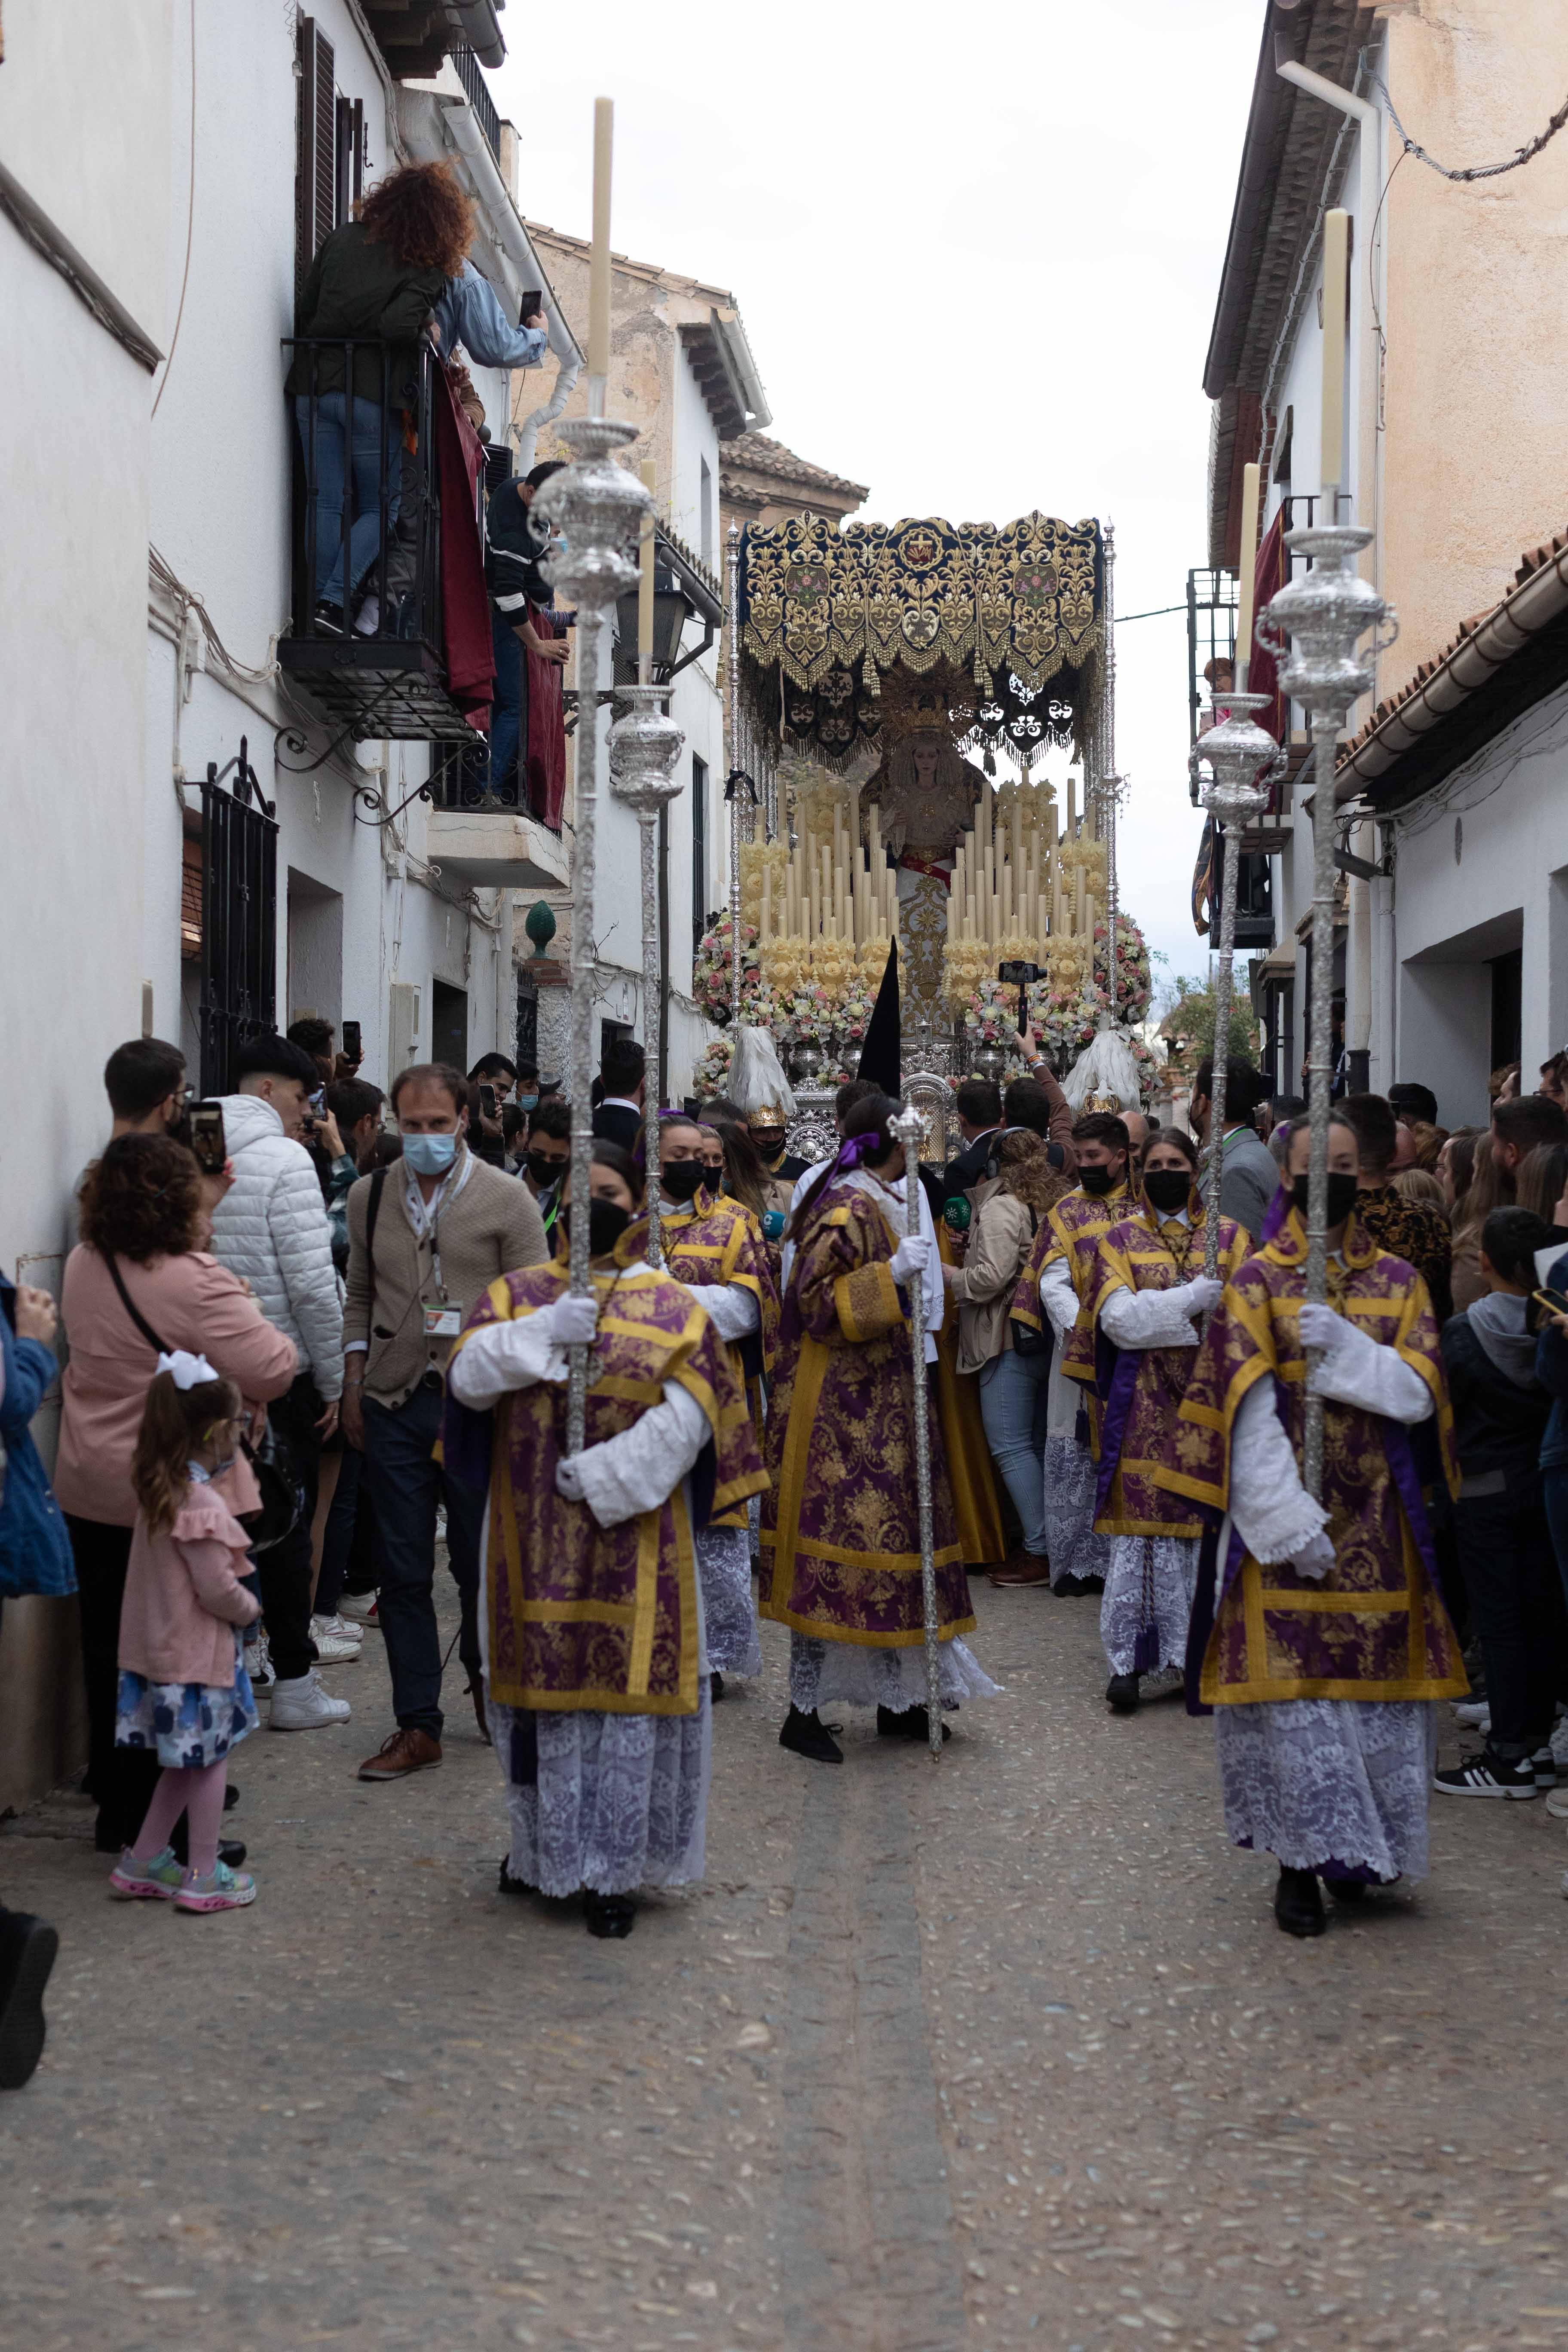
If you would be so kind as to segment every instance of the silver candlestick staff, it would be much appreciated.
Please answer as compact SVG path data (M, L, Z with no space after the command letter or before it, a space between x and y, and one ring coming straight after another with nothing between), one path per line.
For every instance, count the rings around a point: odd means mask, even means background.
M659 1066L662 1015L657 830L661 810L679 796L682 787L673 773L686 738L662 708L668 688L640 684L619 688L616 698L623 707L608 736L611 795L637 814L639 829L643 960L643 1014L645 1066L656 1082ZM647 1262L657 1269L663 1265L658 1123L647 1129Z
M596 812L603 743L597 722L605 608L637 579L635 548L652 496L634 473L616 462L611 453L637 439L639 427L598 415L563 422L557 430L574 453L574 460L538 490L534 509L562 544L546 567L546 576L577 608L577 717L574 796L573 921L570 958L572 1072L571 1192L579 1208L571 1223L569 1287L579 1295L591 1296L588 1202L591 1189L593 1018L597 991L594 936ZM584 1433L589 1348L579 1344L569 1350L567 1437L569 1454L582 1451Z
M1205 1188L1206 1213L1205 1270L1209 1278L1217 1276L1222 1164L1227 1091L1227 1071L1238 869L1238 832L1266 807L1273 783L1288 764L1288 753L1249 714L1268 706L1271 697L1234 692L1226 696L1227 717L1198 739L1189 756L1189 773L1195 782L1206 762L1211 779L1202 789L1202 800L1224 845L1219 908L1218 963L1214 982L1215 1035L1211 1061L1210 1160ZM1211 887L1211 939L1213 935L1213 898Z
M1257 628L1258 642L1278 654L1288 635L1290 648L1279 671L1279 688L1310 711L1314 765L1311 986L1308 1068L1310 1146L1305 1297L1310 1304L1326 1300L1328 1145L1331 1081L1332 914L1335 887L1335 747L1350 706L1373 686L1373 659L1394 642L1398 624L1373 585L1352 569L1354 559L1374 536L1365 528L1332 525L1288 532L1285 546L1310 559L1311 568L1289 582L1269 603ZM1321 1499L1324 1401L1312 1391L1320 1351L1309 1350L1303 1433L1303 1480L1315 1499ZM1364 662L1356 649L1369 627L1377 631L1371 655Z
M918 1271L910 1280L911 1397L924 1629L929 1746L933 1761L941 1757L939 1617L934 1561L932 1489L925 1339L926 1328L923 1277ZM892 1120L892 1130L903 1146L905 1165L906 1229L911 1238L921 1234L919 1158L924 1126L920 1112L910 1103Z

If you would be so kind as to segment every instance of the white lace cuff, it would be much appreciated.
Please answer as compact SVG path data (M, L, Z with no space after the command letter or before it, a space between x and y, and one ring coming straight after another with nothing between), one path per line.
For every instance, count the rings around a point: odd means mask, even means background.
M734 1342L757 1330L761 1318L756 1294L739 1285L709 1284L700 1286L690 1285L721 1339Z
M1134 1293L1121 1286L1106 1297L1100 1310L1100 1323L1107 1336L1118 1349L1130 1349L1196 1346L1197 1333L1187 1311L1188 1295L1184 1285L1163 1291L1153 1289Z
M689 1392L672 1381L665 1382L660 1404L645 1412L628 1431L588 1448L574 1459L582 1479L584 1498L600 1527L609 1528L662 1505L691 1469L710 1432L707 1415Z
M566 1351L553 1341L551 1307L527 1316L483 1327L471 1334L454 1356L448 1370L448 1386L460 1402L475 1410L488 1409L509 1392L546 1381L562 1382L568 1377Z
M1229 1493L1230 1513L1248 1551L1262 1564L1286 1561L1327 1526L1327 1514L1303 1487L1292 1445L1276 1412L1272 1381L1265 1377L1248 1391L1237 1412L1233 1428Z
M1059 1343L1074 1327L1079 1312L1078 1301L1065 1258L1058 1258L1050 1263L1041 1274L1039 1284L1040 1299Z
M1422 1421L1435 1410L1432 1393L1424 1379L1388 1345L1381 1344L1346 1318L1337 1315L1332 1339L1322 1353L1313 1381L1317 1394L1410 1426Z

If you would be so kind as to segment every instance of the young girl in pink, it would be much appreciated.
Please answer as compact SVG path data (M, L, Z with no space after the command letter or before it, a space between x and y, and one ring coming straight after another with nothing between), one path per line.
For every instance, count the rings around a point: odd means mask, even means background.
M116 1745L155 1749L162 1769L139 1836L110 1873L110 1889L123 1898L172 1900L179 1909L202 1913L243 1906L256 1898L255 1880L218 1861L228 1750L259 1721L244 1660L240 1630L259 1614L259 1603L239 1580L248 1568L247 1533L208 1483L237 1452L242 1399L234 1383L216 1375L205 1359L182 1351L162 1356L148 1395L131 1477L138 1504L121 1618ZM177 1862L169 1840L183 1811L187 1816L189 1868Z

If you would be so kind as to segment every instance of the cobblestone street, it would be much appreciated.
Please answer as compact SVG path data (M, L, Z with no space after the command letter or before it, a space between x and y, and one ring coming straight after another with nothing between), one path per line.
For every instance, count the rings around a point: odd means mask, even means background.
M84 1802L60 1798L5 1829L0 1885L60 1927L47 2056L30 2088L0 2103L5 2262L0 2344L16 2347L566 2346L939 2352L980 2345L1416 2347L1456 2352L1568 2343L1568 2168L1562 2119L1565 1830L1539 1805L1439 1804L1432 1881L1415 1895L1376 1898L1311 1946L1282 1938L1268 1912L1273 1867L1226 1845L1207 1730L1163 1701L1129 1722L1106 1715L1093 1606L979 1585L976 1653L1006 1691L965 1717L939 1769L854 1721L836 1772L781 1754L785 1640L766 1628L764 1684L719 1710L707 1882L697 1895L647 1901L628 1944L595 1943L574 1909L496 1895L503 1812L494 1761L454 1705L444 1769L392 1790L361 1786L352 1769L386 1728L380 1646L326 1680L356 1705L346 1730L249 1740L235 1766L260 1898L251 1912L205 1922L109 1900Z

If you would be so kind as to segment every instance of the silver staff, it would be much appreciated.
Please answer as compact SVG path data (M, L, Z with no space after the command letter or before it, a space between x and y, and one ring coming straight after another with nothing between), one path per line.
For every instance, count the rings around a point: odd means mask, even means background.
M917 1498L920 1535L930 1751L934 1761L941 1756L939 1614L934 1561L931 1472L925 1340L925 1308L923 1278L917 1271L910 1285L912 1400ZM892 1130L903 1146L905 1159L906 1230L911 1238L921 1233L918 1162L924 1128L920 1112L910 1103L892 1120Z
M668 687L645 684L617 688L616 699L623 707L608 736L611 795L637 814L639 829L643 961L643 1021L646 1069L655 1085L659 1066L662 1016L657 826L661 810L679 795L681 785L673 772L685 741L684 733L662 709ZM647 1128L647 1258L655 1269L663 1265L658 1125L655 1118Z
M1206 1213L1205 1270L1209 1278L1217 1277L1223 1144L1225 1132L1240 829L1256 819L1267 804L1274 781L1288 766L1288 753L1248 713L1268 707L1272 697L1233 692L1226 697L1227 716L1195 741L1189 757L1189 772L1196 781L1205 761L1212 773L1201 798L1212 819L1216 838L1223 835L1223 869L1219 903L1218 964L1215 980L1215 1040L1212 1056L1210 1158L1205 1185ZM1211 877L1211 939L1214 903Z
M638 426L597 415L563 421L558 432L576 456L536 494L535 510L563 543L553 554L545 574L577 607L577 712L573 819L573 922L570 951L572 1070L571 1192L578 1206L570 1236L570 1287L574 1294L592 1295L587 1204L591 1188L593 1019L597 992L594 933L596 812L603 743L597 720L605 609L638 577L634 551L652 496L632 471L616 463L611 453L638 438ZM583 1450L589 1349L582 1343L570 1349L566 1438L570 1454Z
M1311 991L1308 1066L1310 1148L1305 1298L1321 1305L1326 1298L1328 1145L1331 1080L1332 915L1336 883L1334 772L1336 744L1351 705L1373 687L1373 659L1395 640L1397 622L1373 585L1352 570L1354 559L1374 535L1365 528L1334 525L1288 532L1286 547L1310 559L1311 568L1289 581L1271 601L1257 627L1258 643L1278 653L1282 635L1289 638L1289 652L1279 669L1279 686L1310 712L1314 763ZM1303 1481L1315 1499L1321 1499L1324 1401L1312 1391L1320 1350L1309 1350L1303 1433ZM1368 627L1377 630L1370 657L1363 662L1356 650Z

